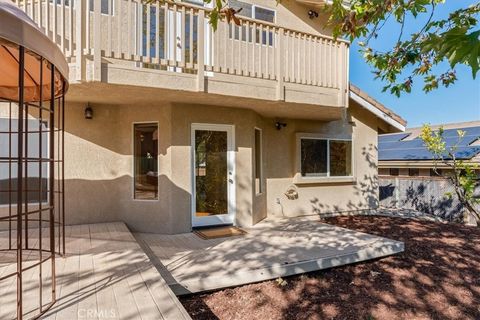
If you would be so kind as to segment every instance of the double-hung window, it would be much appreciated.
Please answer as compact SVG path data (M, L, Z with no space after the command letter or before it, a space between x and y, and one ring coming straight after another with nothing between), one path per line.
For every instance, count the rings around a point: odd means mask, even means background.
M352 139L322 138L304 136L300 136L298 141L299 145L300 161L299 161L301 177L307 178L330 177L353 177L352 149Z

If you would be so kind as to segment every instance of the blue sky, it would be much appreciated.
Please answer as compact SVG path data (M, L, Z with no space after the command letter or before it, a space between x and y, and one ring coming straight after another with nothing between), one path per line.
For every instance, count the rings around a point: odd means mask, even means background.
M379 80L375 80L370 66L366 64L358 50L359 46L354 43L351 48L350 59L350 79L352 83L358 86L404 118L408 121L408 127L416 127L426 123L434 124L480 120L480 71L477 75L477 79L473 80L470 69L463 66L457 68L457 76L459 80L452 86L448 88L440 88L427 94L422 91L423 81L420 77L414 80L414 86L410 94L402 93L400 99L388 92L382 93L384 83ZM392 22L385 25L374 44L374 48L390 48L397 38L399 33L399 25ZM435 14L436 18L448 17L448 13L471 4L475 1L453 0L447 0L445 4L438 6ZM419 29L414 26L421 26L427 17L424 15L415 21L411 16L407 21L407 26L404 32L404 36ZM439 71L446 71L442 67Z

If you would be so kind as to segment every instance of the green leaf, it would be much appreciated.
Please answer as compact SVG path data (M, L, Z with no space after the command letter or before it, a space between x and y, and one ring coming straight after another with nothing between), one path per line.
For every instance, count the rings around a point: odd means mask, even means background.
M219 17L218 10L215 8L210 12L209 17L209 22L212 27L213 30L216 31L218 27L218 23Z

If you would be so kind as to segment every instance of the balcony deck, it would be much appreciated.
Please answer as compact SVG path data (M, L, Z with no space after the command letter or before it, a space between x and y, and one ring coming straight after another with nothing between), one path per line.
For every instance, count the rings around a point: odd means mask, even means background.
M70 79L71 83L98 82L120 85L140 86L206 93L255 99L337 107L345 107L347 98L349 44L345 41L333 39L327 36L302 32L285 28L278 25L246 18L240 18L240 25L228 24L224 19L219 22L217 31L213 31L206 18L210 9L180 2L159 4L143 4L138 0L108 0L108 6L102 6L103 1L33 0L15 0L19 5L63 51L70 64Z
M66 256L56 258L57 284L57 302L40 318L45 319L147 319L190 319L190 317L138 244L124 223L110 223L70 226L66 226ZM50 263L43 263L43 291L38 284L38 268L30 269L23 274L24 295L23 296L25 319L29 319L31 315L38 313L39 296L42 291L44 307L51 301L50 292L51 282L49 278L51 271ZM0 319L16 319L16 278L8 278L0 282ZM11 254L3 252L0 255L0 277L16 269L15 252ZM0 232L0 248L8 247L8 231ZM32 230L30 237L31 243L35 243L38 238L38 231ZM25 264L37 258L32 254L25 258Z
M248 230L246 235L219 239L203 240L193 233L173 235L150 234L144 233L132 235L124 223L120 222L70 226L66 227L66 256L56 258L57 285L56 289L57 301L41 319L191 319L175 296L183 294L233 286L348 264L386 256L403 251L404 243L321 223L317 216L299 218L264 220ZM37 268L27 269L23 275L24 293L23 297L25 318L38 311L39 297L41 291L43 306L49 305L51 263L44 263L42 271L43 291L39 286ZM12 276L0 281L0 319L14 319L16 308L16 280ZM16 252L4 252L0 256L0 277L16 269ZM8 231L0 232L0 248L8 247ZM24 266L38 258L33 252L24 256ZM32 244L38 243L38 230L32 229L29 237Z
M382 257L398 253L404 251L404 243L338 227L320 222L318 216L276 219L265 220L250 228L245 228L247 235L215 239L203 240L193 233L174 235L166 235L142 233L135 235L167 283L177 295L186 294L235 286L349 264Z

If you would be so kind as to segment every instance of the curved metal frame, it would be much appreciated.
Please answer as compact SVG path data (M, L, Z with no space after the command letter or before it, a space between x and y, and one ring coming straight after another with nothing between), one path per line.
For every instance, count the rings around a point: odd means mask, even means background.
M16 319L27 317L37 318L46 312L57 300L55 262L56 255L65 255L65 236L64 221L65 213L64 190L64 96L66 88L66 80L61 77L62 91L55 97L55 66L43 58L21 46L12 44L19 50L18 63L18 102L0 98L0 104L8 108L8 130L0 129L0 140L8 139L8 156L0 155L0 165L4 168L8 167L8 182L0 185L0 200L3 196L3 205L0 209L0 271L8 265L16 264L16 271L5 274L0 273L0 288L3 281L12 284L16 281ZM32 78L25 68L25 54L33 55L38 59L40 76L39 91L39 101L35 102L25 101L24 89L25 79ZM26 290L35 290L38 286L38 303L24 300ZM50 93L44 92L43 75L47 76L46 71L50 79ZM37 277L31 277L26 289L24 275L27 271L37 273ZM31 174L32 168L38 168L37 174ZM50 290L51 299L44 299ZM50 270L44 267L48 262Z

